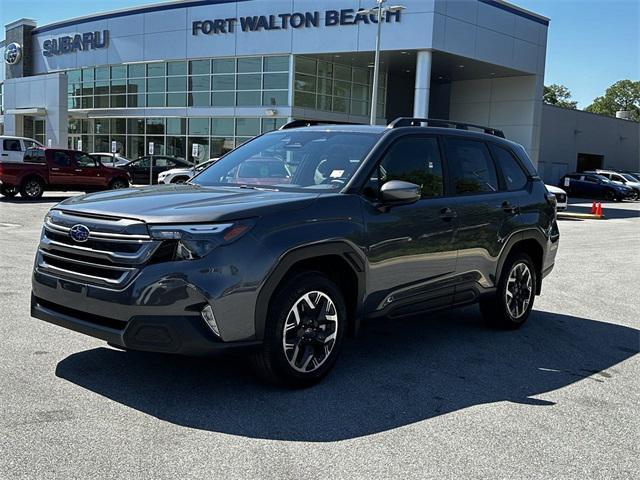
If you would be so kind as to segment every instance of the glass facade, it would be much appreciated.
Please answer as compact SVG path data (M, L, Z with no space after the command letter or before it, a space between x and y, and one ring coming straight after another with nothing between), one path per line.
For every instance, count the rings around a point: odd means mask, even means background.
M73 111L78 109L180 107L235 107L288 106L289 72L290 56L258 56L256 57L217 58L90 67L67 71L68 83L68 108Z
M314 58L295 56L294 94L294 106L324 111L328 111L345 114L366 116L370 114L373 77L372 69L345 65ZM379 81L377 113L379 117L385 117L387 76L386 72L381 72Z
M82 140L82 150L88 152L111 152L111 142L115 140L118 153L130 159L135 159L148 153L150 141L154 143L154 155L169 155L192 160L193 145L198 144L196 158L198 162L221 155L250 139L263 133L277 129L286 123L287 118L233 117L214 118L204 117L158 117L130 118L111 118L69 119L69 148L79 149L78 140Z

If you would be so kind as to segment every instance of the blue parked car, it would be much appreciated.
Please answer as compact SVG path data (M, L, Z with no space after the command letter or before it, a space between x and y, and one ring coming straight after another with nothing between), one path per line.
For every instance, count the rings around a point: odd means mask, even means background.
M572 173L562 177L558 186L574 196L583 196L593 198L603 198L607 200L620 201L627 199L633 199L634 195L634 190L624 185L613 182L602 175L587 173Z

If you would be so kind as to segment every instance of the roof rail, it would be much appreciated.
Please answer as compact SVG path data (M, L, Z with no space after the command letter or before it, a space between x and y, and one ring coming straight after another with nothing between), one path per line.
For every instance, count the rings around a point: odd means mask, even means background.
M395 128L411 126L421 126L424 124L428 126L448 128L453 128L463 130L468 130L471 128L478 129L488 134L496 136L501 138L505 138L503 131L495 128L472 124L441 119L419 118L405 117L400 117L388 124L387 128Z
M355 124L350 122L327 121L319 120L294 120L285 124L278 129L281 130L285 130L294 128L314 126L323 125L350 125Z

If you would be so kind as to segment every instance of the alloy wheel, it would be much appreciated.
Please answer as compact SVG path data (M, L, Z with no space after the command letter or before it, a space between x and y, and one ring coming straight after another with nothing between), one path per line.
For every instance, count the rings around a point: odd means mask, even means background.
M289 365L298 372L307 373L313 372L322 366L330 356L336 343L339 324L338 312L332 299L325 293L318 291L311 291L303 295L294 303L289 312L284 323L282 338L282 345Z
M42 190L42 186L40 182L36 180L31 180L27 182L27 183L24 190L30 198L31 197L37 197L41 194Z
M510 314L514 319L518 319L524 315L531 301L533 290L532 274L527 264L520 262L514 265L511 270L508 278L505 293L506 304Z

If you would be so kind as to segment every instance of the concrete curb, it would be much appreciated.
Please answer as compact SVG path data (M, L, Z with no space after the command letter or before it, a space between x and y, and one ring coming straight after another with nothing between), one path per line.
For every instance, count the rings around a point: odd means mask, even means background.
M557 217L561 219L562 218L577 219L591 219L600 220L605 218L604 215L600 216L593 214L580 213L568 212L557 212Z

